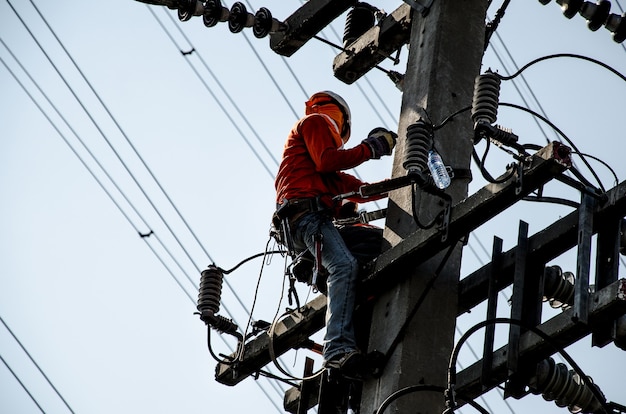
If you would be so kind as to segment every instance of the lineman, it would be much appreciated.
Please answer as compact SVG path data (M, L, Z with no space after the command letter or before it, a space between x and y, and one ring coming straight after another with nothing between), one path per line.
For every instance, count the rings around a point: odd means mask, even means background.
M282 159L275 182L277 209L277 215L288 224L293 247L296 252L309 251L327 272L327 309L323 353L326 367L338 369L345 377L359 379L362 368L363 356L357 347L352 319L355 303L355 292L358 273L358 264L333 223L340 206L333 201L333 197L358 190L365 183L353 176L342 171L357 166L368 160L391 154L396 142L397 134L382 128L376 128L358 145L349 149L344 148L351 134L351 116L349 107L343 98L330 90L314 93L305 104L305 116L298 120L291 130L284 147ZM364 199L357 198L350 200L355 202L372 201L386 195Z

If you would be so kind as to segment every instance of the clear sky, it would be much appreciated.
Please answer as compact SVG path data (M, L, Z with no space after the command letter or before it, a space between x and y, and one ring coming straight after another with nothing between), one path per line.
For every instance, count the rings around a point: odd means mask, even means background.
M0 325L0 413L69 413L112 413L209 413L281 412L284 384L263 378L228 387L214 381L214 362L206 348L207 327L194 315L200 271L212 262L226 269L265 249L274 202L273 178L287 132L301 114L307 96L319 90L336 90L350 103L353 116L353 134L348 146L359 143L374 126L396 129L402 93L377 69L351 86L342 83L331 74L335 49L314 39L289 59L272 52L268 39L256 39L249 30L232 35L224 23L207 29L198 17L181 24L174 11L129 0L81 1L1 0L0 5L0 185L0 316L6 325ZM621 182L626 176L624 157L624 81L598 65L563 57L534 65L514 82L503 82L500 100L542 111L584 151L610 164ZM592 33L581 16L567 20L554 2L544 6L537 1L512 1L485 55L483 66L507 75L531 60L554 53L573 53L596 58L626 75L626 49L604 28ZM515 245L519 219L529 223L531 235L571 211L569 207L523 203L476 230L464 252L462 276L488 262L494 234L504 239L505 250ZM626 405L623 375L626 356L612 344L598 350L587 337L568 350L611 400ZM248 320L262 264L257 258L226 277L220 314L234 318L242 329ZM289 303L279 305L284 261L278 256L263 268L253 319L270 320ZM543 144L557 137L548 127L522 112L501 106L497 122L515 131L522 143ZM564 412L538 395L504 401L497 389L478 401L494 413ZM391 156L359 167L358 175L370 182L390 177ZM279 21L290 15L302 2L246 2L250 11L266 6ZM511 157L493 148L487 164L493 175L502 173ZM281 362L296 375L300 374L306 351L288 353ZM478 337L461 352L460 366L474 363L482 342ZM546 195L578 200L579 195L560 184L546 186ZM615 186L613 176L604 165L590 160L606 188ZM481 308L458 321L461 333L485 316ZM211 334L217 352L230 353L235 341ZM344 21L343 15L323 35L338 44ZM575 253L571 252L551 262L575 271ZM371 1L389 13L402 4L400 0ZM402 72L408 48L402 48L402 63L382 62L381 67ZM474 165L470 193L486 184ZM19 345L25 348L68 404L63 402ZM612 12L623 14L623 1L613 1ZM595 183L578 157L575 164ZM493 2L488 14L492 18L501 2ZM300 300L306 300L308 291L300 286ZM545 305L545 318L555 313ZM34 103L11 72L34 98ZM499 309L508 313L505 301Z

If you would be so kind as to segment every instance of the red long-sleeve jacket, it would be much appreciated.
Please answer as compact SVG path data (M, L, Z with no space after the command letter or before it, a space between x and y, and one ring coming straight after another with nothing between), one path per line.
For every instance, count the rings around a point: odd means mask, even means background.
M362 143L350 149L341 149L342 141L336 125L330 117L324 114L314 113L304 117L297 122L290 132L283 151L282 161L275 182L275 186L277 193L276 200L278 204L290 199L315 197L320 196L322 203L331 208L337 207L331 202L334 196L358 190L360 186L367 184L357 178L341 171L355 167L370 159L372 155L368 146ZM350 200L358 202L366 201L357 197ZM366 199L373 200L379 197Z

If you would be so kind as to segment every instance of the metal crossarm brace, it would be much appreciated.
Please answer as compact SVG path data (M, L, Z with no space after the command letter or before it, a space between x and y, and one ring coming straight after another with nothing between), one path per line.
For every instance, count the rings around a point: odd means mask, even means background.
M497 315L497 298L499 292L497 288L497 280L500 268L499 265L502 254L503 240L498 237L494 237L492 252L492 260L493 266L490 273L488 290L486 319L494 319ZM491 381L491 376L492 356L494 347L495 333L496 325L489 325L485 327L485 333L483 351L483 363L481 375L482 377L481 382L488 385Z
M575 309L571 308L536 327L550 337L552 343L547 342L532 332L526 332L520 338L520 356L529 363L536 363L556 353L554 345L564 348L578 341L591 333L591 328L587 325L573 320ZM621 279L590 296L589 319L591 325L599 321L616 318L626 313L626 279ZM482 362L478 361L457 374L456 389L459 393L473 400L494 387L485 388L480 382ZM507 360L508 346L503 346L494 353L493 358L492 374L494 383L498 384L508 379Z
M604 288L618 279L619 267L619 262L620 234L622 217L604 217L604 222L598 225L597 240L596 267L596 272L595 285L597 290ZM592 344L594 346L602 347L613 341L616 335L616 325L615 321L606 321L608 322L593 327Z
M511 318L522 321L526 326L537 326L541 321L541 315L545 264L540 262L532 262L528 260L528 224L520 220L518 243L516 250L516 258L514 284L511 308ZM519 353L520 337L527 330L519 325L511 325L509 329L508 356L508 368L510 375L504 394L505 398L510 395L520 398L528 392L526 387L529 376L535 371L534 366L521 358Z

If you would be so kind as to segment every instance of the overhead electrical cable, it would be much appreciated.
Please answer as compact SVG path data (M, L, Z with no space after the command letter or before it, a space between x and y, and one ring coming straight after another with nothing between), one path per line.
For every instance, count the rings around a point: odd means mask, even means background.
M542 114L547 118L547 114L523 75L522 75L521 79ZM505 51L515 69L518 70L519 68L508 48L497 31L496 30L495 34ZM527 107L531 106L526 99L526 98L518 86L516 81L511 82L522 100ZM547 143L551 142L546 131L544 129L542 124L534 117L533 120L545 138ZM506 66L504 61L498 52L496 48L492 46L492 50L503 67ZM557 134L557 140L559 139Z
M509 410L513 414L517 414L513 408L508 401L504 396L504 392L499 388L496 389L505 404ZM467 346L474 357L478 361L482 360L481 359L476 352L469 342L468 342ZM481 399L487 407L490 413L495 413L495 411L490 408L483 394L481 394ZM457 334L461 337L465 334L457 325L456 328ZM463 370L463 367L459 361L459 365Z
M522 67L513 74L508 76L500 76L501 80L509 80L513 79L518 76L527 69L532 66L538 63L548 60L558 58L571 58L583 60L593 63L602 67L606 69L621 79L621 80L626 82L626 76L611 66L603 62L593 58L587 56L571 53L557 53L555 54L547 55L533 60L529 62Z
M96 122L49 56L19 14L12 5L10 0L7 0L12 9L46 57L76 99L87 114L94 125L98 130L116 156L161 220L187 257L194 266L199 274L200 269L169 224L128 167ZM214 261L195 233L191 228L158 180L139 153L99 95L65 47L45 18L33 2L34 1L30 0L30 2L73 64L91 90L128 143L181 220L195 240L209 259L214 262ZM246 306L227 280L226 283L231 290L234 296L241 306L247 311ZM198 289L198 285L189 278L196 289Z
M0 315L0 321L6 329L18 344L33 364L38 370L47 382L71 413L74 414L74 412L71 407L67 401L54 385L47 375L44 372L39 365L34 359L21 342L9 327ZM37 406L41 409L41 408L34 398L30 393L24 386L17 376L14 375L17 380L31 397ZM13 372L5 361L2 359L5 364L9 369L13 374Z
M180 212L145 161L102 99L85 75L43 15L39 10L32 0L29 0L31 4L72 63L113 122L162 193L166 198L185 226L209 259L213 260ZM7 1L11 7L40 49L86 112L109 146L143 194L178 243L189 259L191 263L195 263L193 259L187 250L182 244L167 222L163 217L134 175L130 170L117 151L89 113L67 81L26 24L11 4L10 0ZM196 266L197 272L201 270Z
M232 105L265 150L266 152L278 167L279 162L252 125L228 92L223 86L222 83L215 75L200 53L194 53L198 58L204 67L211 76L222 92L227 98ZM244 37L257 57L257 58L264 68L266 72L287 103L289 104L282 90L269 70L249 41L248 38L244 32ZM181 28L180 26L167 10L163 9L163 10L170 20L178 30L185 40L193 49L197 50L189 38ZM296 113L293 106L289 105L294 114ZM176 44L172 37L171 39L176 46Z
M497 412L493 410L487 400L485 396L485 394L481 394L479 398L480 398L489 413L494 413ZM457 324L456 328L457 334L461 335L462 337L463 333L460 329L459 329ZM504 400L512 413L515 414L515 413L506 400ZM458 365L463 371L464 367L464 366L459 360Z
M45 414L45 412L41 406L37 401L29 390L25 385L20 379L19 377L1 355L0 354L0 359L9 371L20 385L43 414Z
M149 203L172 235L188 258L195 267L199 274L200 270L176 234L160 212L152 200L138 181L127 165L122 159L91 114L87 109L46 51L9 0L6 1L49 62L82 108L93 124L110 147ZM31 3L63 49L105 109L114 122L128 141L132 148L134 148L128 138L97 93L55 33L31 0ZM144 166L147 168L151 175L179 215L184 223L187 223L182 216L160 184L156 179L144 162ZM187 226L192 234L203 249L208 258L213 261L209 253L204 248L188 225ZM229 286L242 307L246 310L246 307L227 281L227 286ZM186 275L189 281L198 289L198 285L190 277ZM224 307L227 312L232 315L226 307ZM142 161L144 160L137 154Z
M73 90L67 81L60 72L31 31L12 4L7 0L7 2L14 12L18 18L22 23L33 39L55 69L58 75L61 77L65 84L72 93L93 123L94 125L105 139L113 151L117 154L117 153L99 127L89 112L82 103ZM139 186L143 193L157 213L161 218L174 237L179 243L182 249L186 252L189 259L193 261L185 248L167 223L163 218L156 207L152 202L136 179L135 180L136 184ZM83 77L88 84L91 88L93 92L97 95L97 94L78 66L64 47L56 35L54 36L61 45ZM176 278L175 279L176 281L183 290L193 303L194 301L191 297ZM246 309L245 305L243 303L234 290L233 291L234 295L239 301L243 308ZM133 174L130 171L126 165L121 159L118 154L118 157L122 163L126 168L127 172L134 178ZM223 306L226 311L231 315L233 314L224 306ZM165 265L161 258L157 255L158 259ZM166 266L171 275L174 276L170 269ZM104 107L105 105L98 96L98 98ZM116 124L119 129L119 124L113 119ZM113 118L112 114L107 110L107 111L112 118ZM213 260L207 252L207 256L209 256L210 260ZM197 285L192 281L196 288L197 290ZM41 14L41 13L38 14L45 20ZM273 400L271 404L275 404ZM52 30L48 24L49 29ZM34 4L32 5L36 8ZM153 248L150 246L151 250ZM154 250L152 251L156 254Z
M44 110L34 97L1 57L0 58L1 62L14 79L40 111L70 149L83 165L128 222L139 235L145 235L137 226L97 175ZM147 222L143 216L91 151L54 104L17 57L4 41L0 37L0 44L2 44L36 88L80 143L85 150L91 157L115 188L121 195L141 221L145 227L150 228ZM193 281L169 249L163 243L156 233L150 230L148 236L142 237L161 262L166 268L187 296L191 298L187 291L150 244L147 239L154 237L161 246L193 285Z
M231 103L237 110L239 114L246 122L249 127L257 137L269 154L269 151L256 131L247 120L244 115L239 109L219 80L213 73L205 61L186 35L178 26L174 20L172 20L188 44L194 52L198 56L204 67L219 86L225 95L227 96ZM259 160L263 165L273 180L274 176L262 159L254 149L228 112L222 105L220 101L213 92L195 67L187 58L186 60L190 67L225 114L251 148ZM152 9L148 7L150 12L170 40L179 51L181 50L177 42ZM224 279L227 285L238 300L240 304L250 316L253 312L247 308L242 302L234 289L229 284L228 279ZM267 377L271 378L271 371ZM273 387L276 383L270 382ZM277 165L279 163L273 158ZM165 12L169 15L165 9Z
M135 176L130 170L126 163L122 159L102 130L98 123L95 120L93 116L87 109L67 80L63 75L27 25L9 0L7 1L18 18L29 33L42 52L46 57L55 70L84 111L100 134L105 140L132 179L146 198L147 200L177 241L192 263L195 263L188 252L182 244L169 225L157 208L154 203L145 191ZM83 75L84 79L89 83Z
M577 147L575 143L570 139L553 123L548 119L540 114L534 111L516 104L508 103L504 103L502 102L498 104L501 106L506 106L520 110L529 113L534 116L537 117L546 123L564 138L567 142L574 150L574 152L578 154L596 180L602 192L606 192L601 180L595 171L591 166L584 155Z
M262 158L248 139L237 123L226 109L198 71L189 59L185 59L189 66L220 108L231 123L233 127L237 130L239 134L244 140L255 156L263 166L272 180L274 178L274 174ZM168 31L152 9L148 6L147 6L149 10L163 30L164 30L170 39L174 44L177 50L181 50L169 31ZM195 54L199 54L196 51Z
M0 61L5 67L53 127L93 177L133 228L139 233L139 230L112 195L90 168L51 119L15 74L8 66L4 60L0 57ZM144 240L150 249L184 293L195 306L195 301L183 286L171 270L149 242L144 236ZM258 383L257 383L261 390L276 408L278 412L282 412L278 406L274 402L265 389ZM223 342L230 347L231 352L233 351L227 341L220 335ZM223 303L222 306L226 312L232 315ZM0 41L6 48L6 44L0 38ZM52 104L45 94L44 95L50 104ZM21 381L16 377L16 378L21 385ZM26 72L29 77L32 78L28 72ZM36 85L43 94L37 83ZM13 53L7 48L11 54ZM41 373L47 378L43 372ZM22 67L21 62L18 62Z
M448 367L448 391L452 390L456 386L457 376L456 365L460 349L476 331L489 325L506 324L518 326L527 330L538 336L549 345L567 361L572 368L578 375L582 384L584 384L602 407L604 413L614 412L608 408L607 403L600 389L596 387L590 377L585 374L576 362L562 346L552 337L544 332L536 326L532 326L523 321L510 318L493 318L478 323L471 327L456 343L452 351ZM452 392L448 397L453 397Z

